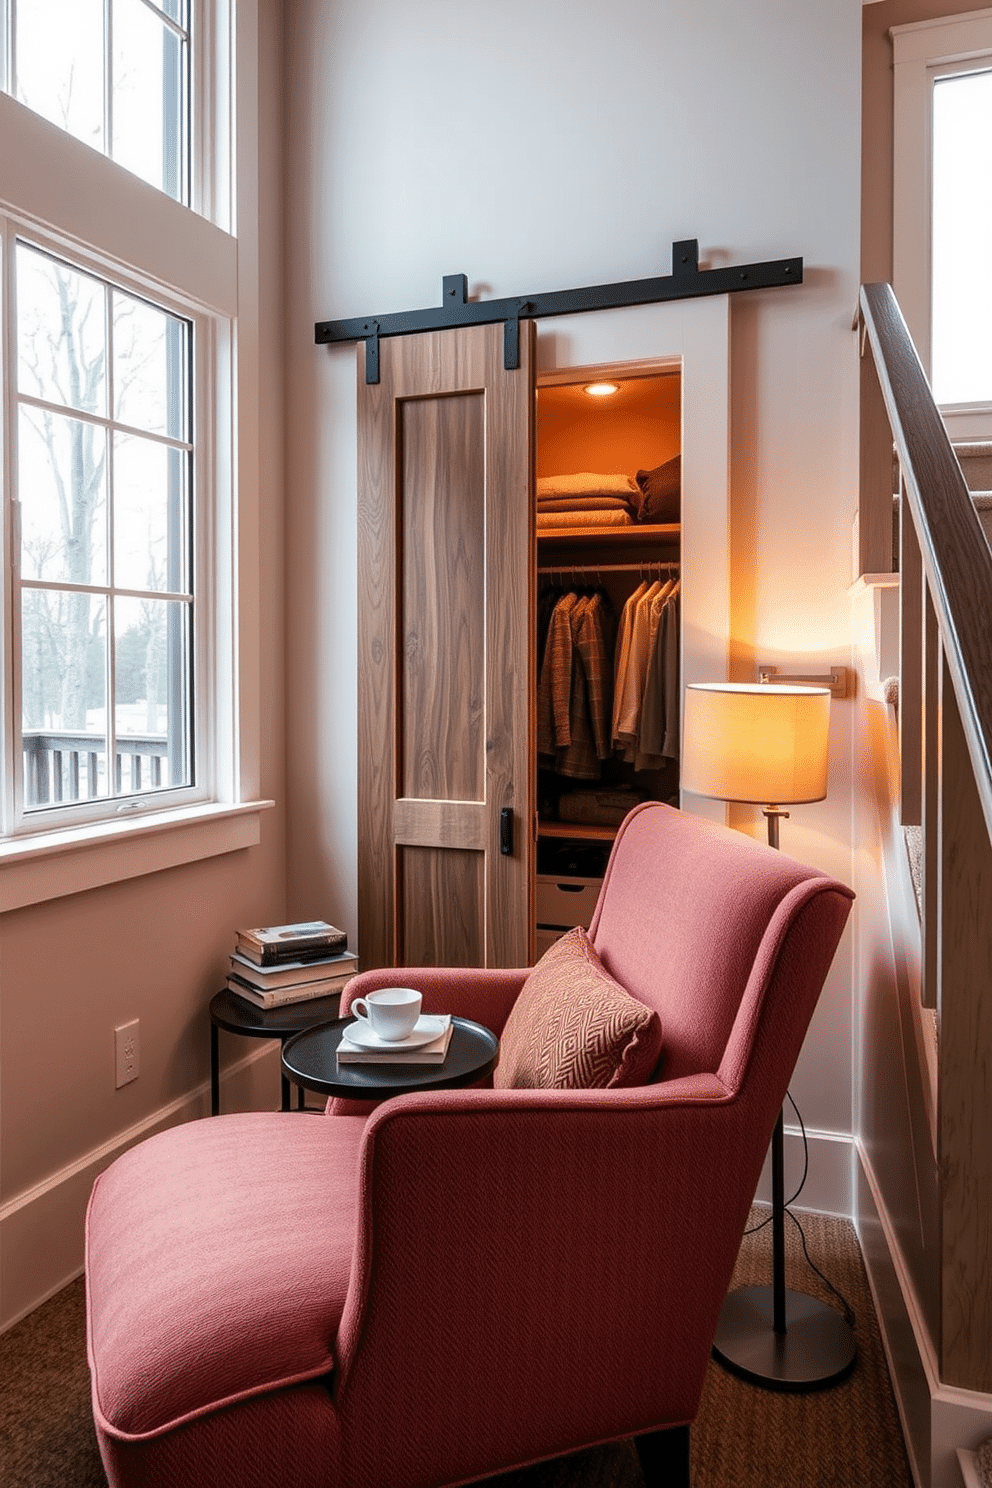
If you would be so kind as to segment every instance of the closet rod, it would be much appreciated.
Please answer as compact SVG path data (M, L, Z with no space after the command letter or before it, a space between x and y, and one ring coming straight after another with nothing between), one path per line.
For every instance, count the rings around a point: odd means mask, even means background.
M613 564L583 563L579 564L561 564L539 567L537 571L539 576L551 576L555 574L588 573L604 574L611 573L636 573L657 570L677 571L680 567L679 561L649 560L648 561Z

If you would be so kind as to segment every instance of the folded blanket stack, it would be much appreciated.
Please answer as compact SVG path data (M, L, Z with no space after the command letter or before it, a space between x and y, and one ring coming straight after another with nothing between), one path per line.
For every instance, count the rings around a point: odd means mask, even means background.
M575 475L542 475L537 483L537 525L539 531L559 527L626 527L635 522L646 522L653 526L679 522L681 518L682 458L677 456L652 470L638 470L637 476L598 474L594 471L581 470Z
M537 521L539 529L566 528L570 526L629 526L636 520L640 491L635 481L625 475L580 472L572 474L540 478L537 483Z

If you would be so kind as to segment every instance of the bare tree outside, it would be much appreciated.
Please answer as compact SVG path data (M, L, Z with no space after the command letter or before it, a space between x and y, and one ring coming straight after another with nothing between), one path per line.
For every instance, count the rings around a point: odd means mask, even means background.
M18 244L19 490L21 517L22 728L71 735L87 760L81 792L90 796L184 782L188 752L182 745L188 711L184 676L188 637L186 607L160 596L188 591L187 448L188 324L24 244ZM131 762L119 779L105 768L111 734L117 736L116 756ZM129 744L126 735L142 735L142 742Z
M106 435L100 426L54 413L48 406L22 406L22 439L30 427L46 452L46 463L56 499L60 544L22 516L22 561L28 559L35 579L55 577L77 586L94 583L94 547L102 541L99 527L106 510ZM57 318L47 322L38 303L20 319L20 369L30 377L35 395L84 412L101 413L107 373L103 328L87 336L88 323L100 317L102 296L84 292L83 285L93 283L54 262L34 256L55 292ZM40 673L45 692L42 716L31 721L35 727L51 724L56 717L64 730L87 730L87 658L91 637L91 594L59 591L35 591L32 619L45 626L49 663ZM33 499L23 479L19 488L22 514Z

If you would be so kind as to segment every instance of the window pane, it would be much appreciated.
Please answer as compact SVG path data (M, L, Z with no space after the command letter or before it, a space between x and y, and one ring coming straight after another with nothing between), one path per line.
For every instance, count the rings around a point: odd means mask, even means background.
M16 248L16 281L18 349L18 389L23 394L95 414L106 412L106 323L104 286L99 282L19 243Z
M192 450L189 443L192 327L187 320L23 244L17 245L19 391L16 447L20 566L17 570L25 810L193 785L192 600L163 598L164 592L189 596L192 582Z
M21 541L20 558L22 579L85 584L100 584L107 580L106 507L106 436L102 427L22 404L18 426L18 491L21 504Z
M22 595L22 727L25 768L25 800L28 807L105 795L108 789L106 766L106 636L104 599L78 592L26 590Z
M108 12L104 0L10 0L15 41L11 85L16 97L25 105L179 201L188 203L189 77L189 0L111 0Z
M114 440L114 543L115 583L118 588L187 592L185 523L187 455L159 443L119 433Z
M16 8L15 48L16 97L28 107L98 150L104 150L104 49L103 0L20 0Z
M188 439L188 394L186 380L188 337L187 323L133 297L115 292L113 296L114 375L115 416L120 422L155 433L182 440Z
M184 149L185 43L140 0L113 0L113 59L112 63L113 159L177 200L183 200L185 188L183 163Z
M932 387L938 403L992 402L992 249L992 70L939 79L933 88Z
M188 784L191 779L188 737L188 606L180 602L149 599L118 598L115 602L116 670L116 723L119 766L118 790L122 793Z

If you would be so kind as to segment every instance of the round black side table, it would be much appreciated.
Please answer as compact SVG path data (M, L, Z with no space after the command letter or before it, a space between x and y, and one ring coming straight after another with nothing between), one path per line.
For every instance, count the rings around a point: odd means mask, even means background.
M209 1007L211 1022L211 1115L219 1115L219 1029L247 1037L280 1040L283 1045L292 1035L338 1018L340 993L264 1009L239 996L226 987L212 998ZM284 1070L280 1066L282 1110L290 1111L290 1084ZM304 1088L300 1086L298 1092L298 1109L304 1108Z
M366 1063L338 1065L337 1049L344 1031L354 1020L350 1016L308 1030L286 1040L282 1049L282 1070L289 1080L301 1087L324 1095L355 1099L381 1099L404 1093L469 1085L491 1072L496 1063L500 1045L497 1036L481 1025L458 1017L452 1017L453 1033L443 1064Z

